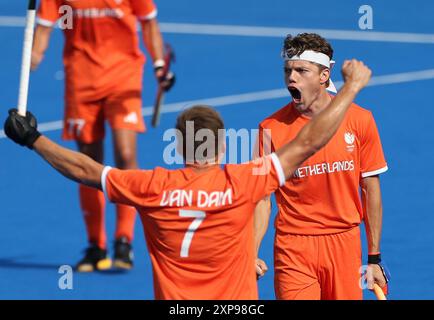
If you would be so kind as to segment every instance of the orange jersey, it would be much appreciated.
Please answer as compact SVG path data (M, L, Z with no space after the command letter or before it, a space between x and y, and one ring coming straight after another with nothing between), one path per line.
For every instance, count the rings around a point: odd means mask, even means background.
M372 113L354 104L349 109L343 123L328 144L302 164L295 172L293 177L284 184L276 193L276 199L278 207L278 214L275 221L275 226L278 232L307 235L315 235L330 234L345 231L359 225L363 217L363 212L359 192L359 185L361 178L379 174L387 170L380 139ZM259 127L260 133L259 148L260 154L267 153L266 148L275 151L294 138L309 119L299 114L292 102L263 121ZM271 134L271 146L262 137ZM266 133L265 129L271 130Z
M255 267L255 260L253 234L253 213L257 202L265 196L271 193L284 183L284 177L281 165L276 155L272 155L257 161L239 165L227 165L223 168L215 167L199 174L192 168L169 170L157 167L153 170L121 170L105 167L102 177L102 186L110 201L136 207L141 217L153 267L155 299L258 299Z
M65 38L64 59L66 78L66 93L73 92L80 92L81 97L88 100L98 100L104 97L114 89L119 83L123 83L138 73L141 75L145 58L139 48L137 20L145 20L155 18L157 10L152 0L42 0L37 15L37 23L44 26L53 26L58 19L63 25Z

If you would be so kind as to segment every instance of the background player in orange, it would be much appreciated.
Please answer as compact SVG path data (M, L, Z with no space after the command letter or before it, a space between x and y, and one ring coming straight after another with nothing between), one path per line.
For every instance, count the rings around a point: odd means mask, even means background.
M16 109L9 110L9 116L5 123L5 134L15 142L33 149L57 170L68 178L103 191L111 201L137 207L141 217L153 267L155 298L160 299L258 299L255 269L253 214L256 203L284 183L301 163L327 143L339 126L357 93L368 83L371 72L363 63L356 61L346 61L343 67L345 84L329 107L317 117L308 123L293 140L274 153L258 160L238 165L219 166L219 160L224 153L224 126L219 114L209 107L198 106L184 111L177 119L178 139L178 148L184 156L186 167L178 170L169 170L158 167L153 170L123 170L106 167L87 156L61 147L40 134L36 127L36 119L28 112L26 117L19 116ZM196 133L202 134L206 132L206 148L196 139Z
M375 122L371 113L353 103L336 134L326 146L296 169L293 176L275 193L278 209L275 225L276 230L274 247L275 291L277 299L362 299L362 291L360 283L361 251L359 224L364 220L366 228L369 253L368 286L371 290L374 282L385 288L387 280L380 262L380 241L382 222L382 209L379 176L387 168ZM300 34L296 37L286 36L283 49L285 82L293 101L260 123L260 140L263 132L269 139L260 141L260 155L277 150L297 135L303 126L327 109L334 97L325 90L334 87L330 80L333 49L325 39L316 34ZM255 238L257 252L268 224L271 206L269 197L259 203L255 215ZM264 261L258 260L259 275L264 274ZM361 187L362 204L359 197L359 187Z
M104 124L107 119L112 131L115 161L117 168L132 169L137 168L136 143L136 134L145 130L141 109L142 76L145 57L139 49L139 39L137 33L137 22L140 21L145 45L154 63L155 75L162 86L167 90L174 84L174 77L172 73L164 74L163 42L156 18L157 10L152 0L89 0L42 0L37 16L37 23L32 54L32 69L36 69L43 57L48 45L52 28L59 17L65 35L64 62L66 79L65 84L65 106L63 139L77 141L78 149L98 162L103 163L103 154ZM111 268L112 263L107 254L106 234L104 218L105 202L103 193L95 189L80 184L79 190L80 200L88 235L89 246L84 257L77 265L77 270L84 272ZM135 217L135 208L119 204L116 207L117 215L113 263L116 268L130 269L133 264L131 242L133 238Z

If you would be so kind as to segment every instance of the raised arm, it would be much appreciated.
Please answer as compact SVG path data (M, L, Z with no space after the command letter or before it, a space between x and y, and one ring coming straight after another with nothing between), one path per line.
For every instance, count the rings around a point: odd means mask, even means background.
M104 166L93 160L89 157L83 154L64 148L53 142L46 137L42 136L37 130L36 119L29 111L25 118L18 114L16 109L9 110L9 116L6 121L4 127L6 135L15 142L21 145L33 149L54 168L63 175L70 179L88 186L97 188L101 190L101 177Z
M360 90L366 86L369 81L372 71L361 62L353 59L354 60L344 62L342 69L342 73L345 83L328 107L306 124L296 137L296 138L278 150L276 153L279 158L286 179L289 179L295 170L307 159L323 147L333 136L336 132L345 116L346 112Z
M101 177L104 166L84 154L70 150L59 145L50 140L44 136L39 137L33 145L34 150L55 169L64 176L79 183L102 190L101 183Z

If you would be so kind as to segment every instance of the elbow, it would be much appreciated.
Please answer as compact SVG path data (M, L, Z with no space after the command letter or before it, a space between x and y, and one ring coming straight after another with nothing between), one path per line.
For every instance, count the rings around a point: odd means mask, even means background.
M302 141L301 146L303 150L303 153L305 156L307 158L311 156L320 150L324 145L325 144L321 141L317 139L313 139L307 138Z
M304 128L298 137L298 143L302 150L303 154L305 154L307 158L308 157L312 155L321 149L327 142L327 135L325 134L321 134L317 133L313 130L306 130L306 128Z
M76 165L71 171L72 179L79 183L87 185L89 180L92 180L94 168L85 161L79 161Z
M322 134L320 134L311 138L312 139L306 139L305 143L304 144L307 151L310 155L312 155L316 153L324 147L330 140L333 135L330 135L330 132L325 132Z
M72 172L71 173L71 178L77 182L83 184L87 184L84 182L88 179L89 175L85 168L79 167Z
M94 162L83 168L80 179L80 183L84 184L90 187L97 188L101 189L101 178L103 169L103 165L102 165L98 163Z

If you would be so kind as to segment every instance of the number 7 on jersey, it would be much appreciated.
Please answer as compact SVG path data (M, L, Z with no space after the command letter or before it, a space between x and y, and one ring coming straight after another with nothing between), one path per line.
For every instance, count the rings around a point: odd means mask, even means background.
M183 240L181 248L180 256L183 257L188 257L189 255L189 250L194 233L199 227L205 218L207 214L203 211L187 210L180 210L179 213L180 217L195 218L191 224L189 226Z

